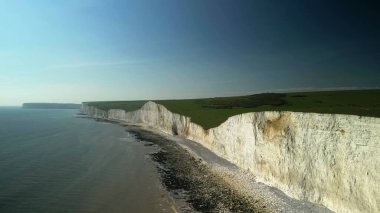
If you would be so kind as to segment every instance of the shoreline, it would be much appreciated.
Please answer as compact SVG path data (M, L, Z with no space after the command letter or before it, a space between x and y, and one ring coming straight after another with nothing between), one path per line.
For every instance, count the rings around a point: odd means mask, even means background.
M181 212L191 212L195 211L204 212L272 212L264 205L258 205L240 194L237 190L233 189L223 178L213 172L205 162L189 153L179 145L172 141L162 136L135 126L125 126L127 131L135 135L137 139L144 142L148 142L148 146L156 145L158 150L149 154L152 160L156 163L156 167L161 176L162 183L171 194L177 199L185 200L193 209L177 209Z
M127 131L135 135L139 141L143 143L146 148L155 147L146 153L156 166L161 177L161 181L163 185L174 198L176 205L176 209L180 212L279 212L333 212L321 205L305 201L297 200L290 197L278 189L256 181L253 175L243 171L233 164L215 154L200 144L190 140L176 136L172 136L149 126L126 123L118 121L87 117L94 120L117 124L125 127Z
M374 148L378 147L380 124L379 119L375 118L330 114L305 113L274 111L244 113L230 117L218 127L207 130L192 121L191 117L169 111L165 106L149 101L136 111L126 111L122 109L111 109L107 111L86 104L82 105L81 111L93 118L107 119L127 124L138 124L168 135L195 141L210 150L215 154L233 163L243 171L254 176L257 181L280 190L290 197L324 206L335 212L376 212L378 208L378 193L375 189L378 184L377 179L376 166L379 159Z

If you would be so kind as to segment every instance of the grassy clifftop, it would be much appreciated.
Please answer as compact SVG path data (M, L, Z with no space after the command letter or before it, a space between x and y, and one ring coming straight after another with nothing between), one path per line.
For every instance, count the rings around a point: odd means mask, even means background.
M155 102L163 105L173 112L191 117L193 122L199 124L207 129L217 126L225 121L228 117L239 114L248 112L269 111L283 111L306 112L341 114L346 114L375 117L380 117L380 89L374 90L361 90L339 91L306 92L288 93L266 93L247 96L227 97L200 99L170 100L157 100ZM89 105L95 106L103 110L114 109L123 109L127 111L131 111L139 109L146 101L116 101L114 102L89 102Z

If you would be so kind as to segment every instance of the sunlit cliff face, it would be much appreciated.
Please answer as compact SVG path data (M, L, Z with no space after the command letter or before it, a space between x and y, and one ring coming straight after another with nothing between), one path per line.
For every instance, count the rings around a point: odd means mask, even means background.
M148 101L140 110L132 112L126 112L122 110L111 110L107 112L86 105L82 105L82 111L93 117L97 117L150 126L167 133L181 136L198 142L211 150L242 168L251 172L256 176L257 180L280 189L292 197L322 204L331 209L338 212L375 212L380 210L378 205L380 195L378 191L380 174L376 172L376 167L380 162L380 156L377 150L380 145L380 119L347 115L337 115L310 113L280 112L260 112L248 113L231 117L218 127L206 131L200 126L191 122L187 117L172 113L163 106ZM176 131L172 132L174 126Z

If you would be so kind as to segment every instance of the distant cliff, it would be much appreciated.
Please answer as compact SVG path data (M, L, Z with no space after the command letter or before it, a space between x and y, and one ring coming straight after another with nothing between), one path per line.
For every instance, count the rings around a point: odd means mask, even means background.
M255 112L242 114L231 117L218 127L207 130L192 122L190 117L170 112L162 105L152 102L148 102L138 110L129 112L123 110L113 109L106 111L86 104L82 104L82 112L94 118L100 118L130 123L147 125L172 135L176 135L193 140L202 144L220 156L232 162L255 175L257 180L280 189L291 197L316 203L322 204L336 212L380 212L380 175L379 171L380 165L380 119L378 118L343 115L291 112Z
M64 103L25 103L21 106L24 108L33 109L80 109L81 105L80 104Z

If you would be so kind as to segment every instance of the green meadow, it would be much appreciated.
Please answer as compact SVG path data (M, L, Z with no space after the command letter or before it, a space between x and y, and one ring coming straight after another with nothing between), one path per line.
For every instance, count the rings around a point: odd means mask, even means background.
M374 117L380 117L380 89L372 90L357 90L335 91L302 92L288 93L270 93L256 94L247 96L225 97L221 97L201 99L167 100L152 100L165 106L169 110L176 113L191 117L192 122L196 123L207 129L215 127L226 121L228 117L242 113L266 111L282 111L307 112L337 114L345 114ZM113 101L109 102L88 102L88 104L104 110L115 109L123 109L127 111L131 111L139 109L146 101Z

